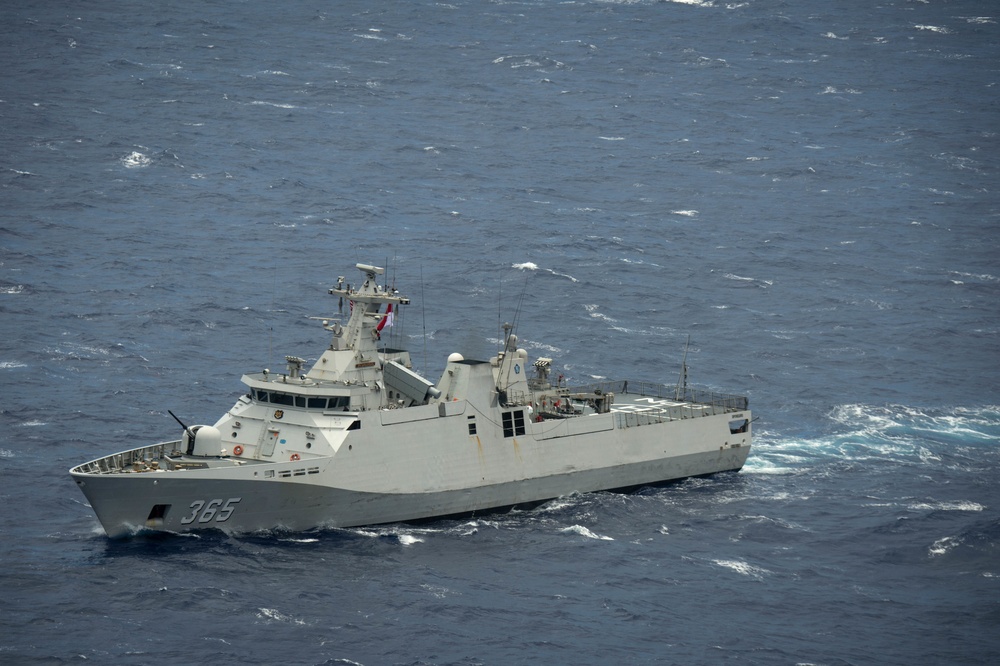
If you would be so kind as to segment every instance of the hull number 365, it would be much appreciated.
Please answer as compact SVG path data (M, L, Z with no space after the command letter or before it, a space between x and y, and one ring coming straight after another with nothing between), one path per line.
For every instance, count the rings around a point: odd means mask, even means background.
M204 500L197 500L191 503L190 508L190 514L180 520L181 524L187 525L196 522L200 523L219 522L226 522L236 509L235 505L241 501L241 496L236 498Z

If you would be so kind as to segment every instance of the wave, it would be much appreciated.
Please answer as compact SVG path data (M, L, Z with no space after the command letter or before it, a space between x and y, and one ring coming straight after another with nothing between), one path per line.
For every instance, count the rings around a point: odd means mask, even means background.
M148 167L152 162L151 158L144 154L138 151L132 151L127 155L122 157L120 161L124 167L130 169Z
M250 103L251 105L256 106L268 106L276 108L287 109L293 109L300 108L298 106L286 103L282 103L262 101L257 100Z
M562 533L576 534L588 538L598 540L612 541L614 540L611 536L600 535L595 533L589 529L580 525L573 525L559 530Z
M306 622L281 612L275 609L263 608L259 608L256 614L257 618L266 622L278 622L299 625L306 625Z
M538 69L543 71L546 69L559 69L565 67L565 63L546 56L535 55L531 54L514 54L497 57L491 62L494 64L505 64L514 69L518 69L526 67Z
M768 280L742 276L730 273L727 273L722 276L727 279L745 283L751 285L762 288L766 288L773 285L773 280Z
M533 262L514 263L511 267L515 269L522 270L538 271L539 269L538 265ZM566 278L573 282L580 282L577 278L567 274L559 273L551 269L540 269L543 271L558 277Z
M849 427L860 426L865 434L889 437L916 433L953 438L974 443L978 441L983 443L994 442L1000 435L1000 406L987 406L972 408L960 407L941 409L912 407L903 405L874 406L859 404L846 404L835 407L830 413L830 418L835 422Z
M774 475L803 473L828 462L853 463L885 461L966 470L985 465L1000 465L1000 454L995 445L1000 438L1000 406L936 408L922 408L900 405L843 404L833 408L827 415L832 427L831 431L804 438L796 437L787 438L778 433L762 431L755 438L753 451L744 470L749 473Z
M774 573L761 567L751 565L745 561L739 560L724 560L718 559L711 562L715 565L724 568L734 571L739 574L757 580L762 580L766 575Z
M918 24L913 27L918 30L932 32L942 34L951 34L951 30L947 28L941 26L937 26L921 24Z

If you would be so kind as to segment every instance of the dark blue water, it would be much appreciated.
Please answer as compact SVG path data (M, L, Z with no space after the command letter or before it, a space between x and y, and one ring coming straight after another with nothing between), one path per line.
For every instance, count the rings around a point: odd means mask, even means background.
M6 2L0 12L0 597L0 663L219 664L515 664L519 663L976 664L1000 661L1000 14L991 3L963 0L672 2L168 2ZM413 303L393 330L411 348L417 367L436 378L451 351L482 358L494 349L498 318L512 319L523 291L518 333L531 354L551 356L570 381L602 377L675 382L688 335L691 382L749 396L757 420L755 447L744 471L631 495L597 494L560 499L533 511L427 524L293 534L107 539L66 470L102 454L178 436L168 408L194 422L214 422L241 393L240 374L281 365L285 353L315 359L328 340L312 317L336 312L327 288L359 262L383 264Z

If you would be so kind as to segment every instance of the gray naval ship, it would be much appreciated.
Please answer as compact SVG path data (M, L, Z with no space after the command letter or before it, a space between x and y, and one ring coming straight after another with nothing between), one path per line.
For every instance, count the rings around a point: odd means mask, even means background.
M674 387L626 380L570 388L551 376L551 358L530 359L507 324L502 348L491 360L472 360L453 353L436 384L413 371L408 352L380 346L380 331L409 299L377 282L383 268L357 264L365 279L360 287L345 286L343 276L329 292L351 302L348 321L322 320L333 341L307 372L304 359L288 355L286 371L247 374L241 379L250 389L213 425L182 426L180 439L121 451L74 467L70 471L110 538L151 530L177 532L217 528L228 533L361 526L475 513L534 503L574 493L630 489L683 478L741 469L750 451L752 420L747 398L689 389L685 378Z

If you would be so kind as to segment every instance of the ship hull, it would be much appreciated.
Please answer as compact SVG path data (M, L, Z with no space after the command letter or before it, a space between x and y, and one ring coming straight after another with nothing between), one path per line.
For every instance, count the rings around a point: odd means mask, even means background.
M451 490L419 492L369 492L324 485L323 474L272 480L256 478L225 478L228 475L187 473L184 478L166 474L101 475L72 472L108 535L116 539L145 531L185 532L212 528L235 534L277 529L293 531L371 525L486 512L505 507L536 503L575 493L632 488L742 468L750 447L734 447L661 459Z

